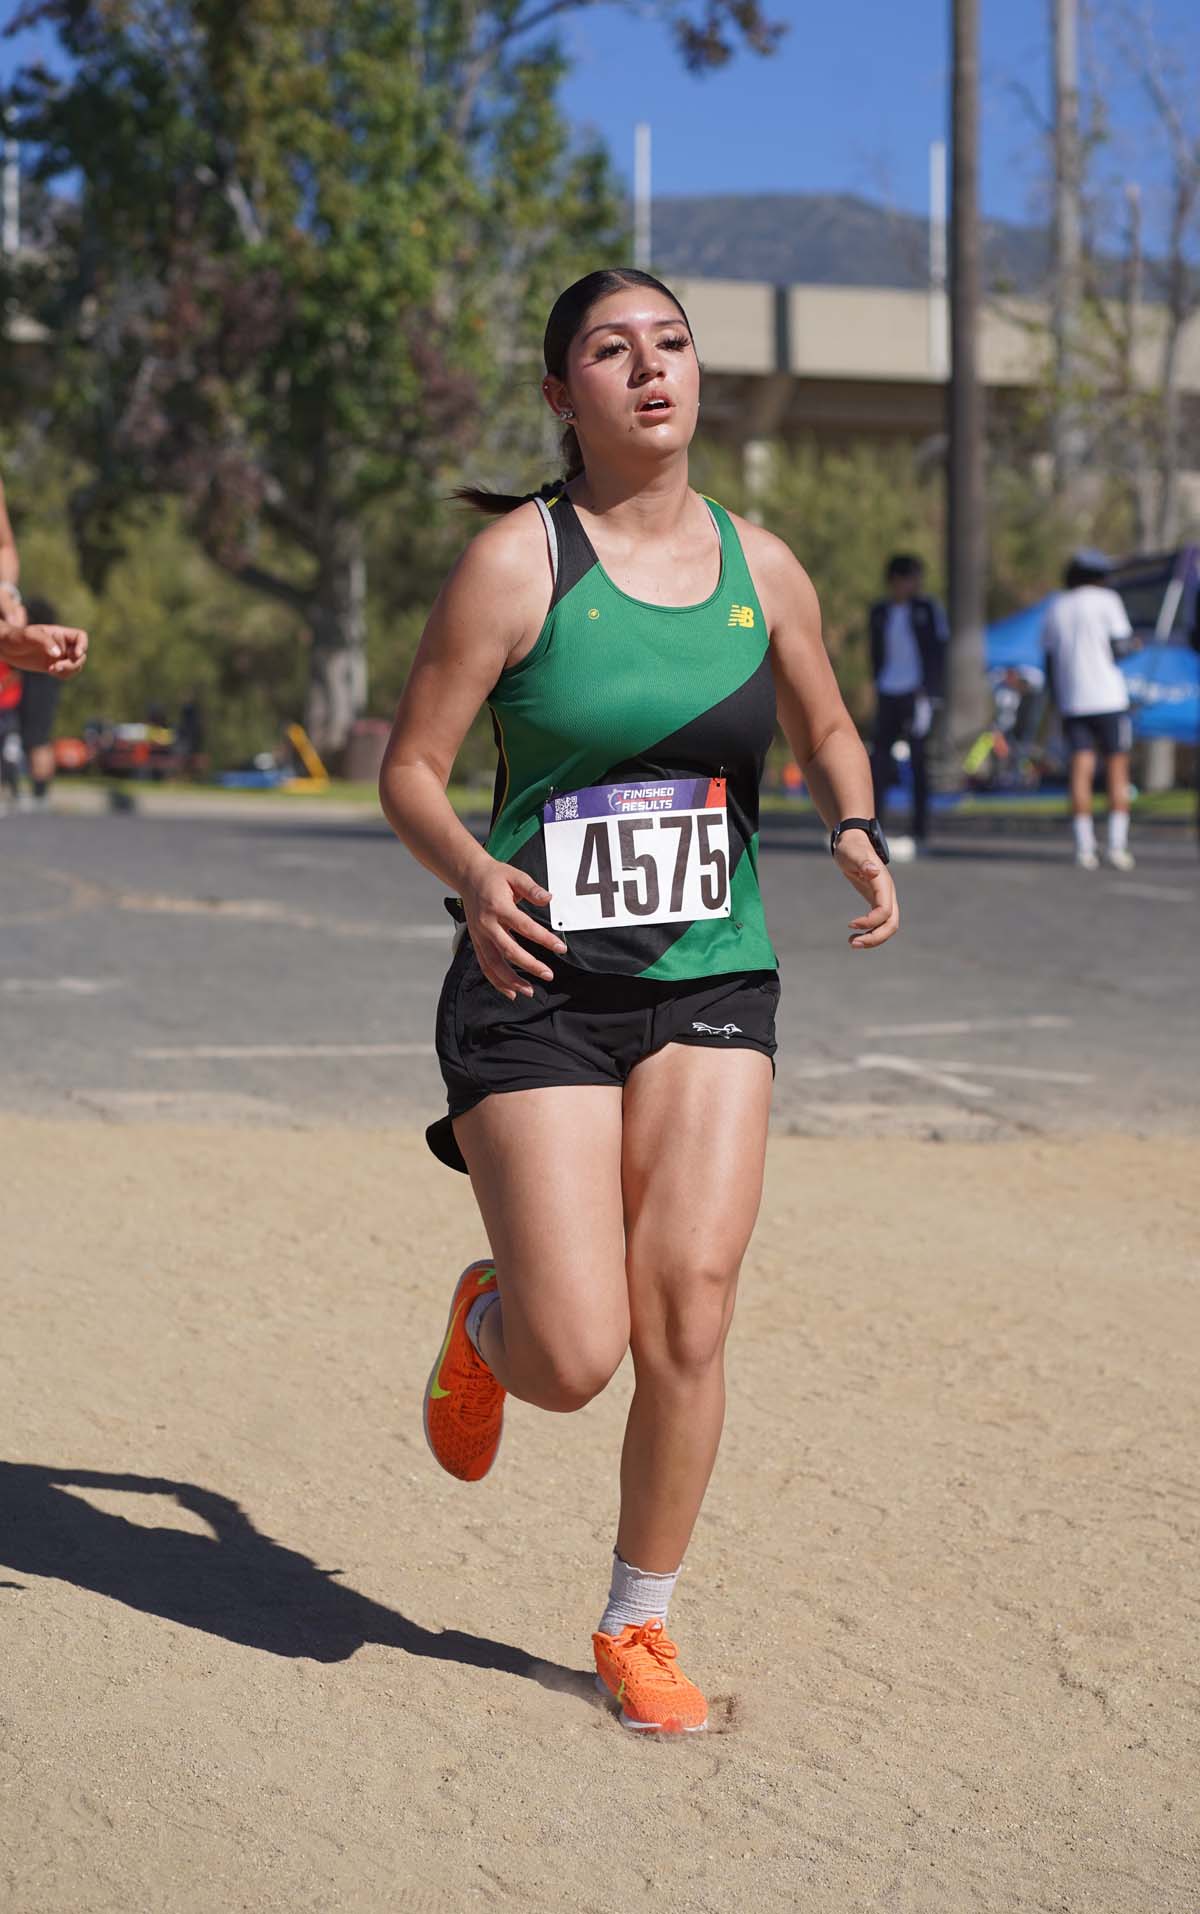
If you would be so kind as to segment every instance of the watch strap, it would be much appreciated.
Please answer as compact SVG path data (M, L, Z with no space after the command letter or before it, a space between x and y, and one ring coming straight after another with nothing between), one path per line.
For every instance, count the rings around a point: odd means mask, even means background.
M872 827L875 823L874 819L859 817L849 817L840 821L831 832L830 845L831 854L835 854L838 841L844 832L855 829L861 830L874 840Z
M890 862L890 854L882 826L877 818L862 818L852 817L841 820L831 833L830 840L831 853L835 855L841 835L847 830L858 829L865 833L875 852L882 860L885 865Z

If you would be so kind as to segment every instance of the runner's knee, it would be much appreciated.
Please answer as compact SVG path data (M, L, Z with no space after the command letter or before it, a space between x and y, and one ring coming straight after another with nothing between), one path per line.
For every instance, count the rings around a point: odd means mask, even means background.
M681 1379L706 1373L721 1356L732 1313L738 1270L715 1261L690 1265L663 1280L663 1273L649 1289L650 1300L637 1310L631 1341L635 1362L640 1369Z
M628 1345L628 1317L623 1322L605 1319L606 1313L600 1305L590 1314L577 1307L564 1313L550 1326L527 1320L506 1326L506 1352L516 1393L531 1405L554 1412L569 1413L582 1408L605 1388L622 1361Z
M528 1377L528 1387L521 1390L522 1398L535 1406L552 1412L569 1413L581 1409L605 1388L620 1364L625 1351L597 1341L593 1344L579 1342L528 1353L523 1367Z

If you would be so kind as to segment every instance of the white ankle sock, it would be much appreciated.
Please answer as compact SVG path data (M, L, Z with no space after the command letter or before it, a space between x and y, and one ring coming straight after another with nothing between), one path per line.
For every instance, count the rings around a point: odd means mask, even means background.
M1095 853L1096 846L1094 820L1090 814L1074 815L1073 822L1076 855L1091 855Z
M608 1602L598 1626L598 1631L616 1637L626 1625L637 1626L652 1619L667 1620L671 1596L680 1571L658 1574L642 1570L625 1562L614 1549L612 1575Z
M500 1297L496 1291L489 1291L474 1302L467 1313L464 1324L465 1332L475 1351L482 1361L486 1361L479 1343L479 1334L482 1321L489 1308L499 1303Z
M1129 829L1129 812L1113 810L1108 815L1108 849L1119 852L1127 850Z

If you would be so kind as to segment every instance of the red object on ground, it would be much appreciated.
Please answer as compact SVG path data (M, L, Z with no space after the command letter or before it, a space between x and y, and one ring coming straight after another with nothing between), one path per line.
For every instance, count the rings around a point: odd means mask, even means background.
M80 771L86 769L91 762L92 754L87 744L82 738L67 737L54 740L55 767L59 771Z

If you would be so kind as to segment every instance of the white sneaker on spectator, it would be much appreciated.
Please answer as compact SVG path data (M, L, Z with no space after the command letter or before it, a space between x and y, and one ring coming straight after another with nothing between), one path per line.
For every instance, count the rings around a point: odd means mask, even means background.
M1109 849L1106 854L1106 858L1110 867L1118 871L1127 872L1135 869L1135 859L1132 853L1127 849Z
M1100 865L1100 858L1095 850L1077 852L1075 856L1075 863L1078 868L1090 871L1098 870Z

